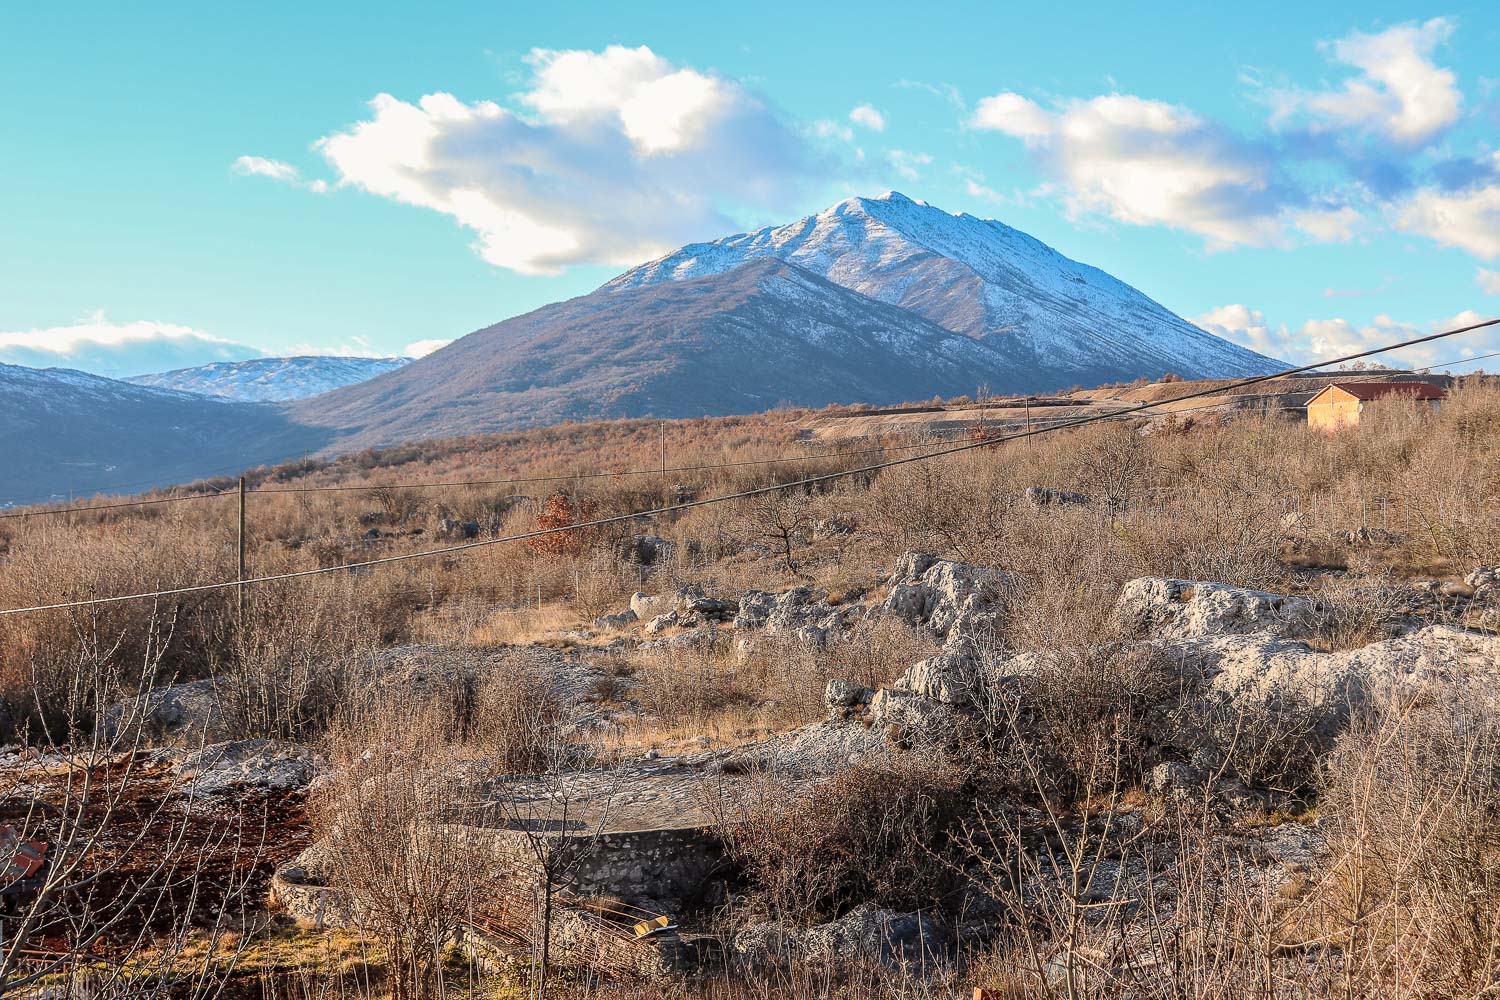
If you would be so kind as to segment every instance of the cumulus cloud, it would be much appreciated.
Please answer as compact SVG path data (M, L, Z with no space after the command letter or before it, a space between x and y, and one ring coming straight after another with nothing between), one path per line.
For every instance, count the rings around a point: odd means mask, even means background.
M431 93L412 103L384 93L372 99L368 118L320 139L316 145L344 185L448 215L476 234L475 250L489 263L524 273L549 273L577 263L629 265L687 242L733 230L733 211L747 207L781 209L814 171L815 158L802 135L760 98L736 82L669 62L649 49L612 46L600 52L535 50L526 59L532 77L513 110L492 101L465 102L448 93Z
M1183 107L1130 95L1116 94L1069 102L1053 112L1018 94L1002 93L981 100L968 122L971 128L1000 132L1024 141L1052 182L1060 186L1072 213L1098 213L1134 225L1164 225L1202 235L1215 248L1242 244L1265 245L1283 242L1289 226L1301 227L1316 238L1341 235L1353 221L1337 206L1310 211L1294 187L1280 174L1268 149L1237 137Z
M425 339L407 345L402 353L406 356L413 358L423 357L453 342L452 339Z
M885 131L886 121L884 114L868 103L863 103L852 109L848 115L849 121L855 125L878 132Z
M109 321L100 313L72 325L0 333L0 363L40 367L65 367L118 378L189 367L220 361L237 361L262 356L265 352L182 325L143 320L121 323Z
M1194 323L1209 332L1262 353L1301 364L1317 363L1369 350L1384 344L1403 341L1483 321L1484 317L1471 311L1424 325L1401 322L1384 313L1360 326L1344 318L1310 319L1294 330L1285 324L1271 325L1260 311L1239 303L1221 306L1193 319ZM1372 356L1370 362L1391 367L1415 367L1460 364L1464 358L1497 348L1480 337L1459 337Z
M1314 92L1284 91L1272 95L1277 108L1272 121L1309 118L1313 129L1352 128L1368 130L1405 145L1418 145L1437 137L1459 118L1461 99L1454 73L1433 63L1434 51L1452 36L1454 23L1440 16L1419 24L1401 24L1377 33L1356 32L1323 46L1335 61L1359 71L1339 88Z
M1397 229L1427 237L1442 245L1457 247L1486 260L1500 258L1500 153L1495 153L1493 160L1497 172L1469 187L1453 190L1434 186L1419 189L1397 203L1394 208L1394 221Z
M1500 272L1490 270L1483 268L1477 268L1475 278L1476 284L1485 294L1494 295L1500 295Z
M1193 319L1193 323L1211 333L1262 354L1273 357L1286 357L1285 327L1274 332L1266 322L1262 312L1241 304L1228 304L1211 310Z

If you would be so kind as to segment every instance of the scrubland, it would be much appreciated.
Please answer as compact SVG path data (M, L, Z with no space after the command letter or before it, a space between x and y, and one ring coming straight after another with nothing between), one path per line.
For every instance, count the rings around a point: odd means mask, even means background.
M1313 650L1352 650L1427 623L1493 634L1500 617L1462 581L1476 568L1500 565L1500 387L1470 378L1433 415L1398 403L1372 406L1359 427L1324 436L1283 415L1107 422L762 496L571 533L253 587L243 608L228 589L0 618L0 740L63 769L56 789L15 781L3 794L7 821L76 841L77 865L26 934L39 954L3 953L4 976L21 983L43 954L88 951L100 965L54 964L43 979L101 996L151 988L178 995L523 995L652 997L955 996L981 986L997 997L1483 997L1500 988L1500 720L1487 705L1432 695L1370 706L1328 731L1295 712L1217 714L1165 657L1137 643L1115 607L1124 584L1141 576L1206 581L1305 598L1316 611ZM461 809L467 777L555 776L573 768L739 748L823 720L828 680L879 688L940 649L938 638L899 622L868 617L824 645L771 636L742 651L726 623L702 643L643 642L642 625L604 629L595 620L684 585L729 600L806 585L833 609L880 603L896 558L912 550L1008 573L984 655L1047 654L1022 683L988 689L936 752L915 733L892 738L899 752L853 762L812 783L749 770L732 800L702 789L724 857L714 893L695 901L690 919L707 939L751 924L810 928L867 905L931 916L946 929L943 953L842 961L708 962L697 972L644 982L565 962L541 983L535 962L480 972L449 947L454 915L492 875L474 844L428 836L434 816ZM797 440L804 412L739 418L581 425L415 446L258 471L250 477L248 559L252 575L272 575L520 534L570 518L602 518L822 475L914 452L831 455ZM222 496L137 508L0 520L0 608L217 583L236 573L236 501ZM153 765L145 710L108 716L107 707L193 680L213 682L216 740L281 740L313 748L329 769L305 802L237 813L234 825L182 832L179 805L147 795L130 808L151 820L120 826ZM263 911L266 871L315 836L342 846L336 870L369 914L363 932L310 935ZM420 647L505 665L461 684L437 675L419 699L381 693L388 650ZM1167 794L1148 787L1167 743L1190 731L1205 750L1201 788ZM1255 857L1259 837L1290 838L1314 831L1309 860L1274 881ZM560 696L546 679L549 662L585 663L587 690ZM191 859L204 858L221 898L204 917ZM131 883L117 858L139 852L171 861ZM1030 503L1027 487L1078 492L1088 503ZM407 487L453 479L526 482ZM1232 773L1237 793L1226 800L1214 780Z

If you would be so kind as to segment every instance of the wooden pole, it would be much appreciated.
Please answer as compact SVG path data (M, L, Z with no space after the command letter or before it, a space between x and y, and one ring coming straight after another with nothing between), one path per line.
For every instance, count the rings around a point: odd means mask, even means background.
M239 479L238 531L238 553L237 568L240 585L237 589L239 622L242 628L245 626L247 593L243 582L247 579L247 549L246 526L247 512L246 479L243 475Z

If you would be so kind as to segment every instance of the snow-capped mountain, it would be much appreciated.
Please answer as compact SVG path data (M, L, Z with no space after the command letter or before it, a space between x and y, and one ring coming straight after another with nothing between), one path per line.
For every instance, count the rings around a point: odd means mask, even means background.
M338 447L364 447L424 437L483 432L573 419L746 413L787 402L814 407L836 402L886 403L976 392L1031 392L1170 373L1190 378L1258 374L1286 367L1199 329L1107 273L1064 257L1033 238L1000 223L951 214L893 193L876 199L853 198L795 223L687 247L622 274L592 293L479 330L395 372L291 406L298 419L339 434Z
M96 493L129 492L282 460L323 446L327 434L294 424L275 407L133 384L68 369L37 369L0 363L0 505L43 502Z
M280 358L261 358L237 362L222 362L129 378L127 382L252 402L279 402L303 399L341 387L362 382L406 364L408 358L374 358L331 356L300 356Z
M757 257L777 257L879 301L911 310L948 329L991 342L1055 386L1176 373L1188 377L1252 375L1286 366L1204 331L1103 270L1069 259L1031 236L993 220L946 212L893 191L879 198L851 198L798 222L691 245L624 273L604 288L624 290L727 271Z
M574 420L633 416L682 417L758 412L787 401L806 406L859 402L886 403L975 392L980 385L1004 382L1026 389L1041 388L1001 350L944 328L908 310L877 301L778 259L751 260L730 271L626 290L606 289L546 307L469 335L386 376L293 405L292 412L306 424L343 430L338 447L366 447L419 438L474 433Z

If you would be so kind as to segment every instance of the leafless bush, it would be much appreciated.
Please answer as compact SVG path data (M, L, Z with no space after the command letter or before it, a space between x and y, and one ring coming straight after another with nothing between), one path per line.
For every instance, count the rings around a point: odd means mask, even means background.
M1407 601L1402 591L1390 578L1383 575L1360 578L1342 577L1322 580L1314 599L1314 617L1319 630L1315 638L1317 647L1331 651L1357 648L1388 637L1388 626L1398 621L1406 610Z
M518 652L509 656L480 682L468 726L469 740L485 754L492 769L503 774L528 774L541 772L551 764L557 747L563 740L562 728L564 719L562 707L553 691L551 678L524 653Z
M425 998L441 994L442 958L455 933L485 897L485 884L497 875L489 838L476 826L444 824L445 816L462 815L479 774L459 764L461 757L453 752L458 736L452 706L432 701L418 702L385 697L337 723L326 743L335 765L334 778L310 802L330 882L348 897L357 922L379 942L387 960L389 988L395 998Z
M841 908L870 899L901 910L924 906L950 888L951 870L938 859L963 807L960 784L948 769L927 761L895 758L874 763L860 763L811 786L797 787L771 771L756 774L730 796L713 802L729 854L746 872L759 902L776 918L802 922L835 915Z
M1500 969L1500 843L1496 822L1500 790L1500 724L1486 707L1440 697L1393 707L1381 716L1359 724L1344 736L1331 758L1322 801L1332 860L1315 898L1319 905L1307 915L1305 932L1330 942L1344 954L1341 987L1359 996L1476 996L1492 988Z

